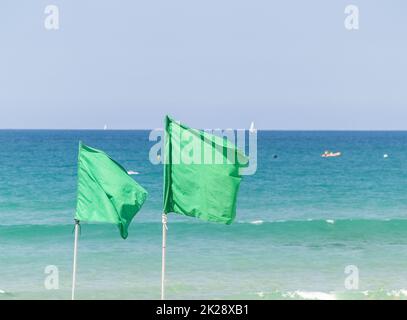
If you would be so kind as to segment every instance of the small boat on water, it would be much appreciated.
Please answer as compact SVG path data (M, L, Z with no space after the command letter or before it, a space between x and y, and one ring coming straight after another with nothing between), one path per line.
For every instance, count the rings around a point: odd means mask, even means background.
M330 151L326 151L320 156L323 157L337 157L341 156L341 152L334 152Z

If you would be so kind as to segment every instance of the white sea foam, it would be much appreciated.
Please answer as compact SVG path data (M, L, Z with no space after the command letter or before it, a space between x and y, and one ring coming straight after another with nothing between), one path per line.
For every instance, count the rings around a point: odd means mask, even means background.
M5 291L0 289L0 294L5 294L6 292Z
M294 297L297 296L298 296L304 299L313 300L336 300L336 298L335 294L321 292L315 291L316 292L308 291L300 291L298 290L294 292Z
M384 296L384 295L389 298L392 299L394 298L399 299L403 299L407 298L407 289L400 289L396 290L391 290L387 291L383 290L375 291L371 291L367 290L359 292L361 293L366 297L372 297L374 298L378 296L383 298L381 299L386 299Z
M394 290L388 290L390 291L383 290L373 291L369 290L359 291L352 291L336 292L332 291L328 292L316 291L306 291L302 290L290 291L282 292L278 290L270 292L266 292L262 291L254 292L258 299L278 298L283 299L291 299L298 300L302 299L307 300L326 300L361 299L368 299L375 298L373 299L407 300L407 289L396 289Z
M129 175L137 175L140 173L136 171L131 171L131 170L127 172Z
M258 225L263 224L264 221L262 220L253 220L255 221L251 221L250 224Z
M394 297L407 297L407 290L405 289L402 289L398 290L392 290L386 293L387 296Z
M328 219L325 221L329 224L334 224L335 222L336 221L332 219Z
M297 296L295 292L285 292L287 293L282 293L282 297L285 298L295 298Z

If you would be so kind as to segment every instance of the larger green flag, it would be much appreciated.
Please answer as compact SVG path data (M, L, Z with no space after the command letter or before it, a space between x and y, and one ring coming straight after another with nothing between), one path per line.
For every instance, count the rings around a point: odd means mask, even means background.
M128 226L133 218L141 208L147 196L146 190L139 185L133 178L129 176L126 170L102 151L87 146L80 142L79 146L78 169L78 183L77 206L75 218L80 221L112 223L118 225L122 238L127 238L128 234Z
M214 135L204 131L193 129L174 121L167 116L165 122L164 184L164 213L172 212L199 218L203 220L231 224L236 214L236 205L237 195L241 179L239 169L247 164L248 158L240 151L228 139Z

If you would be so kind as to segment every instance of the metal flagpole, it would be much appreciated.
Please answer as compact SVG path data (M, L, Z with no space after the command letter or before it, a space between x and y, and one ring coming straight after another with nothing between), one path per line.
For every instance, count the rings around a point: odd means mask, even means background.
M75 235L74 246L73 268L72 283L72 294L71 299L74 300L75 298L75 294L76 278L76 274L77 258L77 254L78 238L79 230L80 224L79 226L80 221L76 219L75 220L75 227L74 231Z
M167 216L164 212L162 215L162 228L163 226L162 235L162 269L161 288L161 300L164 300L165 298L165 264L166 244L166 236L168 228L167 227Z

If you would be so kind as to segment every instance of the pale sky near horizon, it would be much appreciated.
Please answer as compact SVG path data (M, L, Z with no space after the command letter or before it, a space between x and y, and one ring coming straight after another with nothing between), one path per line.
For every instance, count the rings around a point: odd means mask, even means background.
M402 0L288 0L282 1L260 0L158 0L154 1L126 0L51 0L1 0L0 8L0 128L102 128L106 124L113 129L153 128L161 126L165 113L192 126L207 128L246 128L254 120L258 128L273 129L347 129L351 130L390 129L407 130L407 18L407 3ZM350 32L344 28L345 7L350 4L358 5L360 12L360 30ZM51 4L59 6L60 29L49 31L44 28L45 7Z

